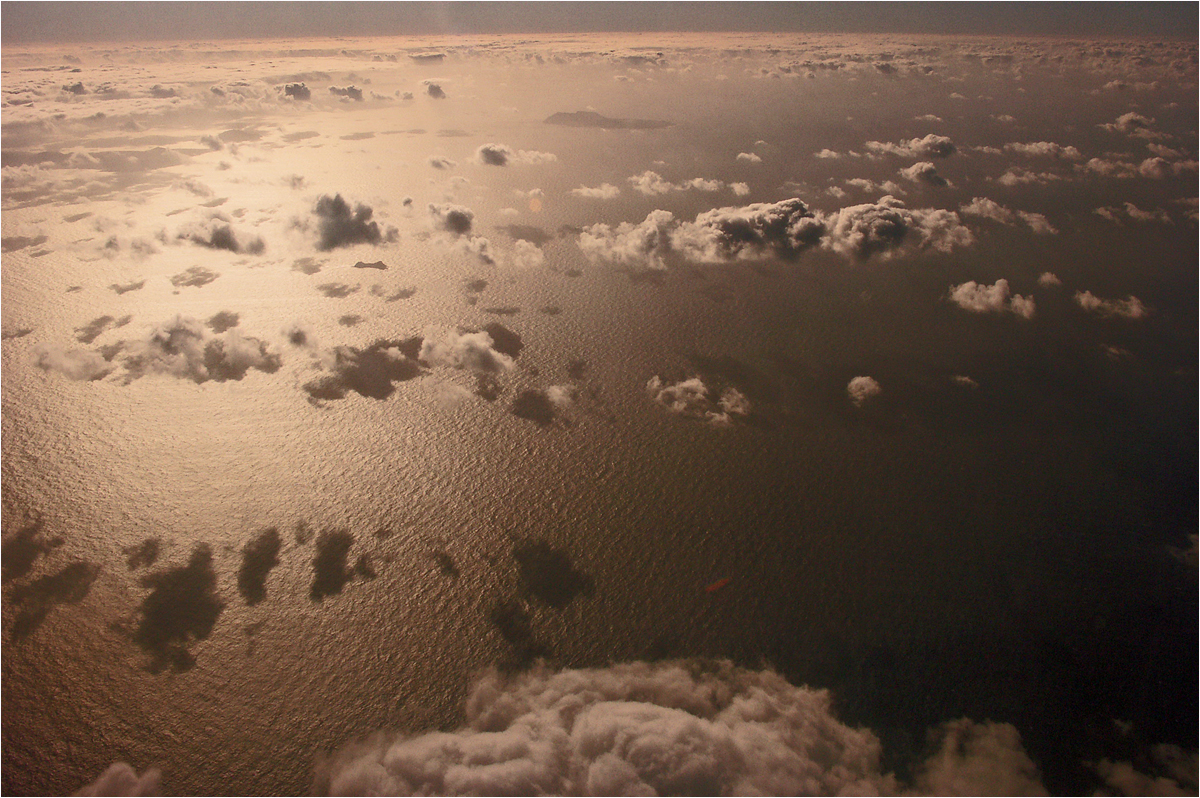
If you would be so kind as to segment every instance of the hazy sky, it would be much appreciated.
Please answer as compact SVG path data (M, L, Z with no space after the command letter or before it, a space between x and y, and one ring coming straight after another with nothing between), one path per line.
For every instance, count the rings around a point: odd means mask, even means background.
M278 3L224 2L127 3L3 2L2 41L6 43L40 42L168 40L356 35L543 33L622 31L764 31L1105 36L1195 39L1200 17L1197 3L1022 3L1000 2L944 3L871 2L857 3L690 3L566 3L282 2Z

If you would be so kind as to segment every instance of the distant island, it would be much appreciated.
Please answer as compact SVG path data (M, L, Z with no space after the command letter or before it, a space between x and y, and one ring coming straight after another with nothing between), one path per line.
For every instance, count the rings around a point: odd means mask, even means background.
M595 112L587 111L580 111L572 113L564 112L555 113L543 121L547 124L575 127L589 127L609 129L654 129L672 126L670 122L655 120L610 118Z

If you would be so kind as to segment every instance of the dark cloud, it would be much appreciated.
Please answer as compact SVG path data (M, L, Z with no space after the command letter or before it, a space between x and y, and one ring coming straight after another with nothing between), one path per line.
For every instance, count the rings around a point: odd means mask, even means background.
M329 86L329 92L334 95L344 97L354 101L362 101L363 97L362 90L353 86L349 86L344 88Z
M76 83L63 85L62 90L63 92L77 96L87 94L87 91L81 81Z
M267 344L259 339L243 335L233 328L220 335L209 334L202 322L181 316L153 328L145 339L131 343L121 364L127 370L124 379L126 383L149 374L168 374L196 382L241 380L251 368L272 374L282 366L280 357L269 350Z
M354 542L352 534L344 529L335 531L323 531L318 535L313 563L314 578L310 590L310 598L314 601L320 601L329 596L339 594L353 575L347 564L349 552Z
M183 272L175 275L170 278L171 283L176 287L201 287L210 283L217 279L220 274L199 266L193 266Z
M373 262L357 261L353 266L354 268L365 269L387 270L389 268L382 260Z
M506 145L491 143L482 145L476 150L476 160L481 164L497 166L506 166L514 156L513 150Z
M311 99L311 90L303 83L288 84L284 88L284 96L300 101L307 101Z
M466 235L471 232L474 216L473 212L466 207L450 204L429 204L428 209L436 227L441 230L457 235Z
M181 231L177 235L177 239L190 241L198 245L213 249L224 250L240 254L261 254L265 249L265 244L261 238L256 236L239 236L225 219L215 218L206 222Z
M86 562L80 561L71 564L52 574L40 577L27 584L14 586L9 594L12 603L20 608L13 623L11 633L14 640L20 640L32 634L41 624L52 610L59 604L77 604L86 597L100 570L99 566Z
M195 662L189 647L208 637L225 606L217 589L217 577L212 565L212 551L206 544L200 544L195 547L186 566L176 566L148 575L141 580L142 586L151 590L140 606L140 619L132 637L151 657L150 669L156 671L168 667L178 671L190 669Z
M429 164L434 168L442 170L450 169L456 166L456 162L447 158L440 156L436 156L429 158Z
M150 96L157 99L170 99L178 96L175 89L161 86L162 85L155 84L149 91Z
M970 246L975 238L954 212L940 209L908 209L902 201L886 195L876 203L869 203L841 209L823 218L828 232L821 245L850 258L862 260L876 255L891 257L910 250L948 252L957 247Z
M426 81L426 92L431 98L438 99L446 99L447 95L439 84Z
M324 195L318 199L313 212L317 217L319 234L317 249L326 251L339 247L362 243L377 244L383 240L383 235L377 222L371 221L373 209L359 202L351 211L350 205L338 194L333 197Z
M352 327L357 325L363 321L363 317L355 314L346 314L338 318L338 323L343 326Z
M206 323L212 329L214 333L220 334L239 325L239 314L227 311L220 311L208 319Z
M482 312L495 315L508 316L516 315L521 312L521 308L516 306L493 306L482 308Z
M0 332L0 340L10 340L24 337L33 332L33 328L19 328L17 329Z
M336 400L344 398L351 391L368 398L384 400L395 391L394 383L408 380L420 375L422 371L416 357L422 351L423 341L419 337L402 340L380 340L363 349L346 346L336 347L331 354L330 373L306 383L304 389L314 400Z
M279 563L278 555L281 547L281 539L278 529L272 527L264 530L245 544L242 551L242 562L237 575L238 590L248 606L260 603L266 596L265 584L268 573Z
M666 269L671 261L676 258L709 263L724 263L780 257L792 258L820 241L826 227L799 198L773 203L758 203L743 207L720 208L701 213L691 222L678 222L670 211L654 210L638 225L623 223L615 228L600 224L584 229L579 238L579 246L589 258L639 271Z

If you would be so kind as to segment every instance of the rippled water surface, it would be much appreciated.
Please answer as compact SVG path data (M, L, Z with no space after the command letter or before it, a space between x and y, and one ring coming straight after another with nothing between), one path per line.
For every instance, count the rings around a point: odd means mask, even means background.
M244 42L226 46L87 48L78 53L5 47L3 258L4 792L72 792L117 760L164 769L164 789L180 793L298 793L310 789L314 757L372 729L454 729L471 679L486 667L596 666L636 659L721 657L832 690L840 719L873 729L884 742L886 766L904 775L931 725L963 716L1014 724L1052 792L1097 787L1090 761L1132 758L1152 743L1196 748L1196 47L1150 46L1141 65L1076 42L729 38ZM800 198L830 232L810 250L689 258L679 243L656 265L651 244L627 258L581 249L581 234L669 210L678 231L704 212ZM872 250L833 244L836 212L889 194L913 209L945 209L969 234L952 246L919 246L917 228ZM950 300L951 286L1003 280L1036 303L1036 313L972 312ZM897 172L929 157L868 148L936 134L953 140L957 152L935 161L945 187L906 179ZM551 113L585 111L672 123L641 130L545 125ZM322 251L322 196L370 209ZM669 386L699 376L709 398L676 413L646 388L652 377ZM962 210L977 196L1042 218L1055 232ZM1088 312L1077 291L1110 301L1136 295L1146 314ZM1004 145L1051 140L1079 155L1029 156ZM856 405L846 385L869 374L882 391ZM751 407L712 421L730 387ZM632 179L649 171L675 187L645 195ZM508 165L480 162L484 144L506 145ZM471 211L466 230L446 222L447 204ZM608 183L620 190L606 199L570 193ZM378 222L378 242L353 239L367 221ZM303 82L311 100L285 98L283 86ZM362 102L329 92L359 86Z

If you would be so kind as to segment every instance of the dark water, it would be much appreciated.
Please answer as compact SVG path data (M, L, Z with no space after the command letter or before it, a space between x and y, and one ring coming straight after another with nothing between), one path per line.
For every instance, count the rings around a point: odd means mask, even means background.
M611 98L613 68L603 61L555 69L545 96L534 91L541 74L462 55L448 72L494 109L519 104L518 121L486 119L477 105L414 109L430 132L409 137L399 155L370 138L311 151L263 149L265 164L220 150L246 180L233 223L262 232L267 256L159 244L155 256L136 260L119 226L121 256L96 260L108 232L72 227L79 205L153 229L178 197L170 188L138 188L150 207L114 198L19 207L16 189L5 188L4 238L46 230L52 257L26 246L4 254L4 792L72 792L117 760L164 769L164 790L182 793L300 793L310 788L314 754L376 729L454 729L472 676L487 666L593 666L638 659L720 657L833 691L837 716L882 738L885 768L907 778L931 726L959 716L1014 724L1051 793L1093 791L1100 783L1086 762L1135 758L1152 743L1197 747L1196 405L1196 225L1171 200L1196 193L1195 169L1175 179L1000 188L988 155L964 152L938 165L956 186L934 196L910 186L909 206L956 208L978 195L1046 215L1061 232L1052 238L974 218L971 248L852 263L833 253L633 275L585 260L567 227L640 220L657 206L688 220L707 208L787 198L783 180L801 180L818 210L877 199L819 195L828 174L886 179L909 160L823 166L810 153L926 134L914 113L938 113L958 146L1055 139L1095 156L1118 145L1095 128L1128 110L1128 101L1071 92L1104 84L1103 71L1030 76L1028 98L974 60L945 58L969 85L889 80L880 73L798 83L751 79L735 56L705 49L694 76L660 73L602 112L678 121L663 131L566 131L539 124L552 111L576 111L572 85ZM202 321L223 311L279 358L202 382L165 373L82 382L35 365L41 346L99 349L182 315ZM453 189L497 250L534 238L546 261L533 269L484 264L402 215L404 195L421 211L452 188L428 184L430 154L459 159L496 137L522 149L558 153L557 166L513 165L501 177L471 166L476 189ZM373 201L381 221L403 225L399 241L324 254L288 228L289 172L305 174L313 194L334 189ZM457 327L489 326L512 371L398 365L394 355ZM714 391L735 386L754 408L727 428L670 413L646 394L654 375L670 384L697 375ZM624 178L648 169L750 182L751 197L634 196ZM1035 318L967 313L944 299L949 285L1002 278L1038 302ZM1194 93L1165 87L1152 94L1160 127L1175 113L1194 117L1169 143L1195 158ZM1105 319L1084 313L1071 297L1085 288L1107 298L1135 294L1154 311L1144 319ZM1091 210L1124 202L1171 208L1171 225L1115 226ZM325 133L417 126L388 107L311 125ZM733 174L732 158L763 138L774 146L768 173ZM308 127L291 106L240 121L290 131ZM618 201L564 200L570 187L621 183ZM884 392L857 408L846 397L847 382L871 374ZM167 280L199 263L220 276L197 285ZM169 116L154 120L167 132L225 126ZM214 184L225 170L193 154L194 172ZM323 54L335 84L356 64ZM231 56L221 69L284 74ZM1019 114L1026 129L1008 134L992 114ZM566 409L546 398L552 385L576 397ZM543 188L540 212L512 192ZM409 163L377 175L382 152ZM1057 273L1061 288L1037 288L1042 271ZM1079 101L1065 120L1054 111L1067 95ZM125 294L107 288L138 279L147 286ZM474 137L435 136L453 125ZM408 66L394 85L417 83Z

